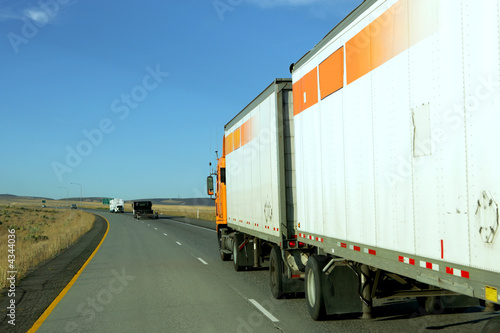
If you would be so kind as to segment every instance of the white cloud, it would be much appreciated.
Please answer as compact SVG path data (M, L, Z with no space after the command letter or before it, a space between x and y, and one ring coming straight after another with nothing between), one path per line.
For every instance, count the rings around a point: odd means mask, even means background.
M26 18L27 17L33 21L41 25L44 25L50 22L50 18L48 14L46 12L39 9L29 9L25 11Z
M68 7L78 2L78 0L65 0L63 5L57 1L37 1L38 5L26 3L26 1L12 0L0 0L0 21L19 20L24 20L28 19L38 25L42 26L48 24L56 24L60 17L62 12Z

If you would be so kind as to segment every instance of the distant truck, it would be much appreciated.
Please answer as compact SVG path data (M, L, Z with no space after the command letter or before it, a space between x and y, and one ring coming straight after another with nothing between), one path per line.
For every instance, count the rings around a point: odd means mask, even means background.
M109 207L110 212L115 213L124 213L124 200L122 199L116 198L110 200Z
M152 209L152 202L150 201L135 201L132 203L133 213L133 217L139 219L142 217L150 218L154 219L158 219L158 212L154 212Z

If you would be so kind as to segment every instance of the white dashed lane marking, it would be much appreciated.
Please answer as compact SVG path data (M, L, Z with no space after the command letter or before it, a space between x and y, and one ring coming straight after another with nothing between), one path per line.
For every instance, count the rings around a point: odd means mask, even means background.
M253 299L249 299L250 302L261 312L269 319L273 322L279 322L279 320L275 317L261 305L256 301Z

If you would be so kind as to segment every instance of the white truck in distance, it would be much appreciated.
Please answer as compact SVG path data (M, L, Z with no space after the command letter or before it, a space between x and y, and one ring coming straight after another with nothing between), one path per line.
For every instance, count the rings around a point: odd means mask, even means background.
M116 198L110 200L109 207L110 212L115 213L123 213L124 211L124 201L125 200Z

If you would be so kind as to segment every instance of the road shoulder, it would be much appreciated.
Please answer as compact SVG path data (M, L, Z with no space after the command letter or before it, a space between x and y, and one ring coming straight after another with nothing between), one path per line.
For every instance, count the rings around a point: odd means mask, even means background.
M53 259L42 265L33 271L16 286L15 297L16 303L15 322L15 326L8 324L7 309L11 298L7 294L7 290L0 292L0 331L5 332L27 332L53 301L71 280L85 263L100 243L107 230L107 222L103 217L96 215L96 220L93 227L89 232L82 236L78 242Z

